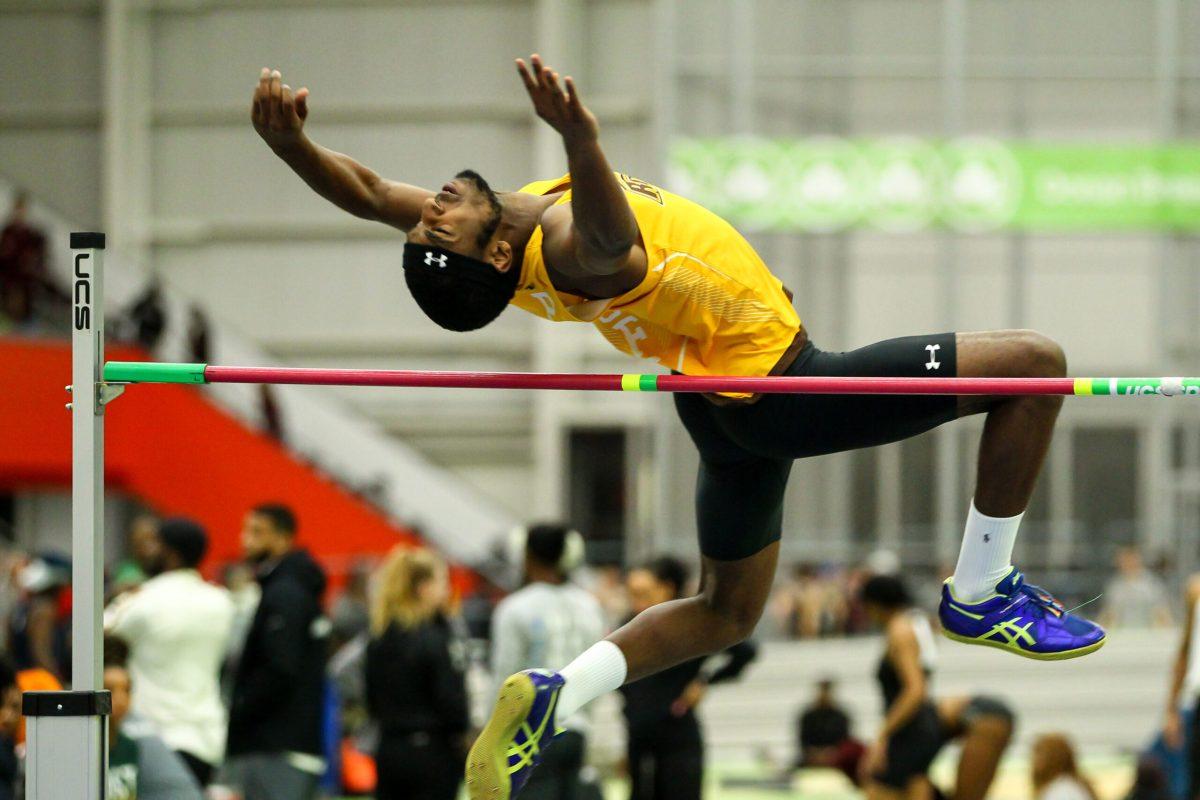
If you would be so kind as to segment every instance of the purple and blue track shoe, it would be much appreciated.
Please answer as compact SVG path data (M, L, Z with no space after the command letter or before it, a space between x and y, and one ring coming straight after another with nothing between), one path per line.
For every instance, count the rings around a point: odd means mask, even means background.
M516 797L541 759L541 753L559 732L555 723L555 711L564 680L558 673L545 670L526 670L508 677L502 686L491 716L469 752L466 764L466 785L470 800L511 800Z
M1029 658L1043 660L1069 659L1089 654L1101 648L1106 640L1106 632L1095 623L1067 612L1053 596L1038 587L1025 583L1023 575L1014 568L996 587L993 595L977 603L967 603L955 598L952 579L948 579L943 586L939 615L944 635L956 641L999 648Z

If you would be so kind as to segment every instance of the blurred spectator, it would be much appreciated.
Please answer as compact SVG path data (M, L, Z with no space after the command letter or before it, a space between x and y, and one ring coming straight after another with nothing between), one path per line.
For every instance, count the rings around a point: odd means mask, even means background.
M286 443L285 431L283 422L282 411L278 401L277 388L268 384L259 384L259 397L262 414L263 431L270 437L280 443Z
M35 558L21 568L18 578L18 585L23 594L16 606L9 622L9 638L12 656L18 670L42 669L49 673L61 682L69 683L70 663L70 620L71 598L70 590L71 570L69 558L48 552Z
M29 560L27 554L16 548L0 550L0 620L10 620L22 596L19 582L20 574ZM5 624L0 626L0 651L7 652L11 649L8 637L10 632L6 623Z
M126 667L117 661L109 661L105 665L103 677L104 689L110 692L112 706L109 718L109 764L107 778L107 800L202 800L202 793L199 785L178 755L170 750L160 738L147 730L133 736L126 722L131 706L132 681Z
M186 335L190 361L194 363L209 363L211 352L211 341L210 327L207 317L199 307L193 304L188 309L188 323Z
M843 576L834 570L821 571L813 564L801 562L794 567L790 578L778 588L772 601L772 609L782 631L791 638L816 638L845 632L848 610L848 596Z
M227 755L232 762L231 771L241 785L245 800L308 800L314 796L325 767L322 736L325 667L330 623L322 616L321 601L326 583L325 574L308 553L296 546L297 523L292 510L281 504L261 504L246 514L241 538L246 558L255 565L262 594L244 644L233 687Z
M461 781L469 724L465 676L465 648L453 633L444 612L449 593L447 566L430 551L397 547L380 568L371 615L371 638L366 655L366 693L369 712L381 729L376 756L378 780L375 796L379 800L455 800Z
M152 353L155 351L167 324L167 316L159 276L153 275L141 294L134 301L127 313L133 340L139 345Z
M1016 714L1006 702L993 696L978 695L947 698L937 702L944 745L954 740L960 745L959 758L953 791L948 795L955 800L984 800L990 790L1000 764L1016 730Z
M630 617L628 595L625 589L625 578L621 566L609 564L597 566L593 570L594 578L591 590L596 597L605 615L605 628L613 630Z
M928 783L927 771L943 742L937 709L932 699L929 686L935 658L933 632L928 618L913 606L912 597L902 579L893 575L882 574L871 577L862 587L861 595L869 615L884 632L885 646L876 674L883 701L884 716L874 741L860 765L861 778L867 783L869 797L902 796L908 788Z
M30 668L32 669L19 670L16 674L17 685L22 693L36 691L60 691L64 688L62 682L49 671L41 668ZM18 745L23 745L26 740L26 725L23 715L19 721L16 741Z
M1169 787L1167 771L1159 760L1151 756L1143 756L1139 759L1135 772L1134 782L1124 800L1175 800Z
M234 605L227 590L206 583L197 570L208 548L208 536L200 525L185 518L166 519L156 528L157 547L147 547L148 560L143 566L150 576L139 589L117 598L105 612L105 631L129 645L129 670L138 687L133 711L142 719L150 723L161 738L178 753L201 786L207 786L224 753L227 718L220 696L219 675L228 645L234 617Z
M134 518L128 534L129 556L117 565L113 572L112 591L114 596L141 585L148 576L148 566L157 562L159 545L158 528L159 520L151 514L140 514Z
M492 630L492 672L497 688L511 675L527 668L560 669L605 635L605 623L602 609L592 593L570 582L570 575L583 562L585 547L583 536L563 524L538 524L516 531L510 547L523 565L523 587L498 604ZM556 722L565 730L543 754L541 766L533 772L521 796L533 800L569 800L579 795L589 718L584 711Z
M900 557L895 551L885 548L878 548L870 552L864 562L865 569L872 575L896 576L901 572L902 564Z
M330 616L332 624L334 646L335 650L368 630L370 620L368 602L368 589L371 571L370 565L365 561L360 560L351 565L345 587L332 606Z
M1107 585L1104 593L1105 605L1100 621L1108 627L1169 627L1173 622L1163 581L1145 568L1140 551L1135 546L1119 547L1115 557L1116 575Z
M500 586L487 574L482 574L476 587L462 602L461 613L471 639L487 641L491 639L491 626L495 608L505 595L505 590Z
M868 614L885 632L885 647L876 674L884 701L884 716L874 745L866 753L858 766L859 779L866 784L867 797L873 800L909 797L927 797L935 793L928 769L945 745L957 740L961 747L954 789L950 796L958 800L984 800L1015 729L1015 715L1006 702L990 696L956 697L935 701L929 689L935 661L934 634L927 616L914 606L912 596L901 576L886 573L874 575L863 584L860 593Z
M628 764L632 800L699 800L702 793L704 766L703 734L695 710L708 686L738 678L757 653L756 645L744 641L725 651L726 663L712 670L708 659L692 660L626 685L620 689L625 701L624 714L628 728ZM683 597L688 583L688 569L675 558L662 557L631 571L627 578L631 612L636 615L658 604Z
M15 669L7 657L0 656L0 800L15 800L20 772L20 764L16 750L18 734L22 718L21 690L18 685Z
M1033 746L1031 768L1034 800L1097 800L1096 794L1090 783L1079 773L1075 752L1070 740L1064 734L1050 733L1038 736Z
M866 749L863 743L852 737L850 717L834 697L834 680L827 678L817 683L817 698L800 714L798 726L798 757L796 763L796 768L823 767L839 769L853 782L857 782L857 766Z
M1200 635L1195 628L1200 621L1200 573L1191 577L1184 591L1185 611L1180 643L1173 661L1169 683L1162 742L1165 751L1164 756L1172 762L1175 769L1171 782L1177 787L1184 783L1179 771L1180 753L1186 763L1186 797L1192 800L1200 790L1200 716L1200 664Z
M229 592L234 606L234 614L229 644L221 677L222 697L227 707L232 704L233 681L241 656L261 595L261 589L258 583L253 565L240 561L227 564L223 571L221 582Z
M0 233L0 309L18 332L30 332L36 322L36 310L44 290L48 288L46 264L46 240L44 234L27 220L28 198L24 192L17 192L5 226Z

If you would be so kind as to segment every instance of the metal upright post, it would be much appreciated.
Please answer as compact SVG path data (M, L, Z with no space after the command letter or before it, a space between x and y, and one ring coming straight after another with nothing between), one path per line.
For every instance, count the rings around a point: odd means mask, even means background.
M72 557L73 571L72 658L72 691L28 693L23 697L23 712L28 719L27 793L29 800L103 800L106 796L108 740L107 717L111 710L111 697L102 688L102 625L104 484L103 421L104 404L116 394L102 384L104 312L102 279L105 239L103 233L72 233L73 278L71 403L67 404L72 413Z
M934 533L932 537L932 564L938 569L942 563L952 563L958 552L965 509L960 497L962 462L962 432L955 426L943 426L934 433L936 446L934 506ZM966 127L966 89L968 10L965 0L944 0L942 10L942 135L948 139L964 135ZM957 310L962 303L962 283L959 279L959 271L963 260L961 234L948 230L941 234L939 271L940 297L943 317L940 323L945 330L958 330L961 323Z

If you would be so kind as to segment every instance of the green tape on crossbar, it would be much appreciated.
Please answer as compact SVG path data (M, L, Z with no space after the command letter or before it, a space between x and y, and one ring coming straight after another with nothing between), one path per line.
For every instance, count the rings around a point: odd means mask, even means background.
M1113 396L1166 395L1200 395L1200 379L1192 378L1076 378L1075 383L1075 395Z
M172 383L201 384L206 383L204 372L206 365L199 363L118 362L106 362L103 372L103 380L110 382L149 383Z

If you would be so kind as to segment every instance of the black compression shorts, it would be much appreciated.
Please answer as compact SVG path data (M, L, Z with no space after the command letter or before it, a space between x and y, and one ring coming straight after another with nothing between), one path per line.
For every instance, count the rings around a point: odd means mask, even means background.
M702 554L716 560L735 560L751 556L781 537L783 495L794 459L886 444L912 437L957 417L957 398L953 396L815 395L791 394L766 394L753 404L717 405L698 394L676 393L674 397L678 414L701 455L696 498L697 518ZM848 352L825 352L808 343L784 374L798 376L956 377L957 373L955 333L891 339Z

